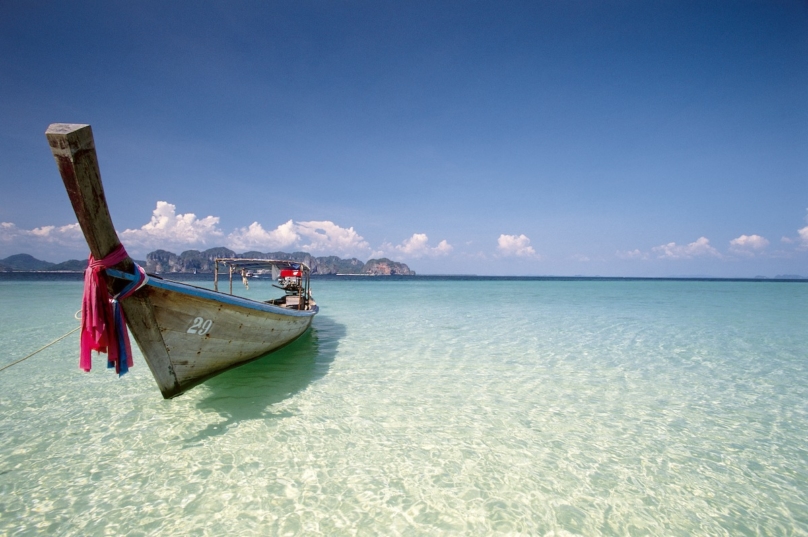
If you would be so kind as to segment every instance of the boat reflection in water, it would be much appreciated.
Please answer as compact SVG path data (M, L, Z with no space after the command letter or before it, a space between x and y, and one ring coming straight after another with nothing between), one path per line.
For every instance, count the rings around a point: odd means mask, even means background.
M224 434L230 426L245 421L289 417L289 412L273 412L271 407L306 389L313 383L327 374L336 355L339 342L346 334L345 326L325 317L318 317L308 331L296 341L284 348L243 366L211 379L204 384L209 394L197 403L198 410L217 412L224 421L209 425L193 437L186 440L186 444L192 444L208 437Z

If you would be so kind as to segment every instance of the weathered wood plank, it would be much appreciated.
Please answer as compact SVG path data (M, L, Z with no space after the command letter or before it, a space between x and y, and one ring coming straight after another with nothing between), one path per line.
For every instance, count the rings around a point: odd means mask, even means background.
M66 124L51 124L45 133L75 213L94 259L102 259L112 252L120 243L113 225L101 180L92 131L90 125ZM117 268L132 273L132 260L128 259Z
M119 246L120 242L111 219L101 179L92 131L90 125L72 124L52 124L47 128L46 135L65 187L91 253L95 259L103 259ZM171 397L182 391L176 378L146 293L142 289L121 303L127 319L130 331L140 347L164 397ZM134 270L134 262L128 257L113 268L132 274ZM126 282L117 281L110 283L112 293L120 290Z
M172 362L156 320L151 302L148 295L148 288L144 287L125 300L121 302L130 332L140 348L146 362L164 398L168 399L181 394L184 390L176 376Z
M305 332L311 324L312 316L289 316L253 310L223 303L218 303L169 290L150 288L150 296L158 323L178 380L182 385L260 356L289 343ZM203 319L206 324L202 325L195 319Z

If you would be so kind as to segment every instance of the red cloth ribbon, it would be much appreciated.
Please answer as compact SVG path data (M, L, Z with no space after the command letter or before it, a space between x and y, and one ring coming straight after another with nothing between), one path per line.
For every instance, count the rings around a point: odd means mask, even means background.
M133 365L131 348L122 310L121 312L122 330L116 330L112 305L108 290L106 274L102 271L125 260L129 256L122 245L120 245L102 260L95 260L91 253L85 276L84 294L82 301L80 357L80 368L89 372L92 366L91 353L94 350L100 353L108 353L108 367L115 367L117 372L125 371ZM125 361L126 366L122 367L121 361L122 357Z

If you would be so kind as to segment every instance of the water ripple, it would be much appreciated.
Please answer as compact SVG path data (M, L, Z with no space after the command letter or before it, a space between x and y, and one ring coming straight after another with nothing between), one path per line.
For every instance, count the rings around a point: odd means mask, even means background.
M75 339L0 374L0 535L163 535L167 534L350 535L532 534L536 535L808 535L808 361L808 285L704 282L328 282L315 286L323 309L310 334L282 351L211 380L180 398L163 402L139 355L133 372L119 380L99 366L87 375L77 370ZM2 283L0 296L17 314L2 312L4 361L24 353L32 340L50 340L68 330L81 284L59 282L47 290Z

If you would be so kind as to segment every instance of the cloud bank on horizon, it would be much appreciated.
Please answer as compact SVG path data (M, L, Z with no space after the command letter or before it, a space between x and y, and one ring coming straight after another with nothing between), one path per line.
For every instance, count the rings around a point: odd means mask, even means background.
M445 256L454 248L444 239L432 248L427 234L415 233L400 244L385 243L375 250L353 227L345 228L330 221L287 221L268 231L258 221L225 234L220 228L220 216L208 216L199 219L194 213L177 214L175 205L165 201L158 201L149 222L136 229L125 229L118 234L130 255L143 257L149 252L160 249L180 252L191 249L206 249L222 245L240 253L248 251L305 251L314 255L369 258L394 256L406 259L418 259L425 256ZM76 252L87 251L79 223L62 226L45 226L30 230L20 229L14 223L2 222L0 226L0 243L4 251L19 250L13 253L33 251L41 252L53 249Z
M221 217L210 215L200 219L193 213L178 214L175 205L165 201L158 201L149 221L138 229L126 229L118 234L131 255L142 258L149 252L160 249L178 252L193 249L202 250L223 245L239 253L250 251L304 251L319 256L356 257L362 259L388 257L409 262L427 257L451 256L456 249L444 239L434 246L430 245L428 236L423 233L414 233L397 245L385 241L376 249L352 227L343 227L331 221L288 221L268 230L257 221L226 234L220 227ZM723 253L711 244L709 239L703 236L688 244L664 243L644 251L639 249L615 252L614 257L623 260L646 261L653 259L673 261L707 258L729 261L753 257L784 257L798 255L808 250L808 225L798 229L793 237L783 236L781 242L789 248L769 252L770 240L756 234L742 234L730 241ZM83 257L86 246L78 223L60 226L49 225L27 230L3 221L0 225L0 246L6 254L34 252L41 256L48 251L72 252L75 257ZM526 235L500 234L489 251L459 252L458 256L464 258L519 258L532 261L535 270L540 270L542 257L534 248ZM592 260L589 256L576 254L576 259L584 264Z

